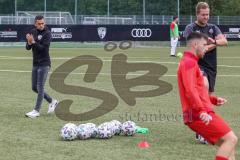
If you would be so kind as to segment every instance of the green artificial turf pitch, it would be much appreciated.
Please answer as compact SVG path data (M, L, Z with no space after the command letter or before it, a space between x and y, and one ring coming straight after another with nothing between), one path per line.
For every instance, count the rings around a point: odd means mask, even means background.
M103 66L94 83L87 83L82 80L86 71L87 67L83 66L73 71L81 74L70 74L65 81L69 85L82 86L108 92L114 95L119 101L117 107L112 111L100 117L87 121L76 121L72 123L77 124L91 122L98 125L104 122L115 119L123 122L129 120L133 120L139 126L149 128L150 132L147 136L138 135L132 137L116 136L108 140L91 139L82 141L78 140L68 142L61 140L59 135L61 127L68 122L60 119L54 115L47 115L47 108L48 104L44 101L41 111L40 117L36 119L29 119L24 116L26 112L31 111L36 99L36 94L31 91L31 73L32 61L31 52L21 48L0 48L0 80L1 90L0 95L1 99L0 104L0 159L7 160L77 160L81 159L88 160L183 160L213 160L216 150L214 147L207 145L201 145L195 141L195 134L183 124L181 117L181 109L177 87L176 71L179 59L169 57L170 48L133 48L125 50L117 49L111 52L107 52L102 48L51 48L50 52L52 60L52 66L50 74L60 65L72 58L83 55L91 55L96 56L103 61ZM136 106L130 106L123 101L114 89L111 78L111 61L113 56L120 53L127 55L129 63L156 63L164 65L169 70L160 79L169 83L173 86L173 90L166 94L160 96L143 98L136 98ZM216 108L216 112L220 114L230 125L239 137L240 103L239 97L240 89L240 56L239 54L240 46L218 48L218 74L216 83L215 94L226 98L228 102L225 106ZM102 102L94 98L76 95L70 95L59 93L52 89L49 85L49 78L46 83L45 89L50 95L59 100L70 99L74 101L71 107L71 112L76 114L92 110ZM150 148L146 149L139 149L136 144L144 139L150 144ZM155 86L138 86L135 90L143 91L151 89ZM128 78L133 78L142 74L143 72L129 72ZM240 148L238 145L237 150L237 159L240 159ZM185 48L178 48L178 51L183 51Z

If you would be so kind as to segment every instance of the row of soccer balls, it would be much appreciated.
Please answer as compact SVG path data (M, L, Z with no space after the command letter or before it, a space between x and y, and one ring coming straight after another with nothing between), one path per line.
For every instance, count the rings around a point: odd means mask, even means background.
M127 121L123 123L120 122L116 120L114 120L112 121L103 123L97 127L95 124L91 123L81 124L78 126L72 123L68 123L64 125L61 129L60 134L63 140L73 140L77 138L81 140L84 140L90 138L95 138L106 139L110 138L115 135L119 135L122 134L128 136L133 136L136 132L137 127L135 123L131 121Z

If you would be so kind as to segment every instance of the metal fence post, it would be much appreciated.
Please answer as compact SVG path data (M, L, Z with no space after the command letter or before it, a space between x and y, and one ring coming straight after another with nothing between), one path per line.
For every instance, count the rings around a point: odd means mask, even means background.
M46 12L47 8L46 10L47 5L46 7L47 3L46 1L48 0L44 0L44 17L46 17Z
M76 25L77 23L77 0L75 0L75 16L74 19Z
M145 14L146 16L145 9L145 0L143 0L143 24L145 24Z

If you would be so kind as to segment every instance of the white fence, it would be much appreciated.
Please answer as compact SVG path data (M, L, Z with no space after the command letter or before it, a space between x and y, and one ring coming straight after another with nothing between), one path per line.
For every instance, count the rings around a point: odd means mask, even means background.
M45 18L47 24L60 24L58 25L65 24L75 24L74 19L73 21L72 15L68 12L47 12L45 13L41 11L19 11L15 14L17 15L6 15L0 16L0 24L34 24L34 20L36 15L43 15Z
M100 15L73 15L73 16L68 12L46 12L44 15L44 12L37 12L17 11L19 12L15 15L0 15L0 24L33 24L35 16L40 14L45 16L45 19L48 25L49 24L63 25L70 24L93 24L91 25L100 24L113 24L117 25L138 24L148 24L152 25L165 24L169 24L172 20L173 16L171 15L150 15L143 17L144 16L134 15L116 15L112 16ZM240 23L240 16L212 16L209 22L212 23L219 25L239 25ZM179 24L188 24L196 20L195 16L180 16Z

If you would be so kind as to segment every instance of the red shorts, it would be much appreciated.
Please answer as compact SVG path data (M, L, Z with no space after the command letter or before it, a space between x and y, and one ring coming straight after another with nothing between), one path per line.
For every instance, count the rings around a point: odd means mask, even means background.
M221 139L219 138L221 138L232 130L228 125L221 117L214 113L208 113L212 116L212 120L208 123L210 124L207 125L200 120L197 120L186 124L191 128L191 129L206 139L209 143L214 144L218 141Z

